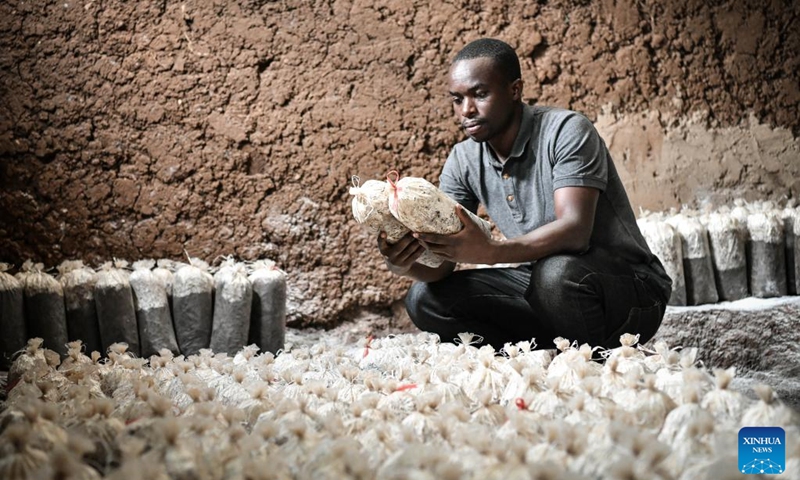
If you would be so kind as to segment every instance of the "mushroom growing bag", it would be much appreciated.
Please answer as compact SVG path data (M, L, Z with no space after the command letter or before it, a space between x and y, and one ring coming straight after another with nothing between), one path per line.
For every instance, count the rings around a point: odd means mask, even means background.
M7 371L11 368L13 354L24 348L26 344L26 330L24 312L24 296L22 283L16 278L7 272L11 265L0 263L0 370Z
M164 285L168 300L170 311L172 311L172 294L174 278L174 273L180 264L172 260L166 259L160 259L156 261L156 266L153 270L154 275L160 279Z
M125 343L128 347L128 351L139 356L140 349L139 336L133 294L129 281L129 274L124 269L128 263L119 261L114 263L108 262L102 265L98 274L94 292L98 318L101 342L104 354L113 343Z
M752 296L764 298L782 296L787 294L787 281L784 242L784 225L779 213L773 210L764 210L766 211L751 213L746 220L750 238L749 246L751 262L749 276Z
M134 270L130 276L129 281L134 294L136 315L141 347L141 356L148 357L159 354L162 349L167 349L174 353L179 353L177 341L170 310L165 286L162 279L157 276L152 269L155 265L155 261L149 260L143 260L133 263Z
M200 349L209 348L213 313L213 293L214 285L212 276L208 272L207 264L197 259L192 259L191 264L182 266L175 272L173 287L173 316L176 335L181 353L187 356L198 354Z
M66 356L68 339L67 324L63 290L60 283L53 277L43 271L44 266L27 261L23 265L23 271L17 280L22 280L24 300L24 309L26 321L26 332L29 337L38 337L44 340L43 347L58 352L62 357Z
M407 177L394 181L390 178L397 172L389 172L389 209L392 215L410 230L416 232L446 235L459 232L464 226L454 210L458 203L425 179L414 177ZM491 228L490 224L466 209L463 209L468 215L483 231L487 237L491 237Z
M390 187L388 183L377 180L369 180L362 185L358 184L358 177L353 177L354 186L350 188L349 193L354 196L352 203L352 211L357 222L365 226L373 233L377 234L382 231L387 235L386 241L390 244L394 244L411 231L393 216L389 209L389 201ZM444 260L427 250L416 261L421 264L433 268L438 267Z
M287 289L286 275L271 262L259 261L254 263L252 272L249 277L253 289L251 319L249 338L250 343L254 343L263 351L268 351L274 354L283 349L285 340Z
M215 296L210 347L215 353L225 352L233 355L247 344L251 317L253 290L244 265L240 263L235 263L231 260L226 260L214 276Z
M60 275L60 281L63 288L66 306L66 314L69 341L81 340L85 346L88 355L93 351L104 352L100 339L100 333L94 294L94 290L97 280L97 273L92 269L86 266L80 261L65 261L58 268Z
M694 305L716 303L719 299L714 277L714 272L710 254L710 250L707 230L697 218L683 214L678 214L669 219L670 224L674 226L680 236L682 249L687 295L687 304Z
M739 300L748 296L746 249L747 227L730 214L721 212L708 215L707 225L710 243L710 250L715 269L716 284L720 300L727 301Z
M800 291L800 258L797 251L800 250L800 243L796 240L800 231L800 208L789 205L783 211L785 247L785 251L787 282L787 292L791 295L797 295Z
M798 210L793 227L794 238L793 253L794 251L793 260L794 272L795 294L800 294L800 239L800 215L800 210Z

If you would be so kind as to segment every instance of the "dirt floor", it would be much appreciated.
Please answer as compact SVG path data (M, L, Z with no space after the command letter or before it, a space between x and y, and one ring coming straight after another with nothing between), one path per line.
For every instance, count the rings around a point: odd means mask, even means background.
M381 179L389 169L435 181L450 147L462 138L451 116L445 84L448 63L460 46L482 35L508 40L521 56L526 101L577 109L596 122L610 148L636 208L661 209L702 202L724 203L736 198L779 200L800 195L799 149L800 105L798 6L793 2L606 0L600 2L503 0L420 3L407 1L223 2L23 1L13 0L0 4L0 260L19 264L30 257L51 266L67 258L98 262L113 258L181 258L185 252L214 263L223 255L274 259L289 275L289 325L331 325L372 314L385 315L409 285L389 276L374 253L375 240L353 221L347 192L351 175Z

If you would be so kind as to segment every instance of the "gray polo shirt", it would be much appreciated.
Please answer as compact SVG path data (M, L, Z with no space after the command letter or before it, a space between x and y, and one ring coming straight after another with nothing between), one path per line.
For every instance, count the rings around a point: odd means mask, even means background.
M614 252L639 272L656 277L659 284L669 292L671 281L660 262L650 250L639 229L627 195L605 144L590 121L579 113L563 109L524 105L520 129L508 160L504 163L499 161L487 143L479 143L469 139L457 144L450 153L439 179L440 189L474 213L479 203L483 204L492 220L507 239L515 238L555 220L554 191L562 187L579 186L597 188L600 192L590 244L600 246Z

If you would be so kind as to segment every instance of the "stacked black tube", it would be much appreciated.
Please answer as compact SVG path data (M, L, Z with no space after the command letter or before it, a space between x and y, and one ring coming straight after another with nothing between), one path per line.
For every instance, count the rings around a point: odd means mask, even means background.
M248 344L255 344L261 350L276 353L284 347L286 315L286 274L267 259L247 264L228 259L215 269L197 258L185 263L165 260L139 260L130 267L126 261L116 260L93 269L78 261L66 261L59 265L57 274L46 271L43 265L27 260L13 276L11 265L0 263L0 370L8 370L15 354L24 348L28 338L39 337L44 340L43 346L65 355L67 342L81 340L87 351L105 352L113 343L126 343L129 351L138 356L149 357L167 349L175 354L192 355L210 347L214 352L233 354Z
M644 237L654 254L659 257L673 281L673 290L669 304L676 306L709 304L724 301L733 301L748 297L768 298L799 294L800 288L800 243L795 240L800 233L800 208L790 204L782 208L771 202L752 203L736 202L732 207L724 206L712 211L699 212L685 209L680 212L645 214L638 221Z

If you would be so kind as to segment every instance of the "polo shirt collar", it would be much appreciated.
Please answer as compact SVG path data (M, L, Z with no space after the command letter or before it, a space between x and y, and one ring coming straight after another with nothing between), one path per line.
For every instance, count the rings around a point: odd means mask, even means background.
M511 150L508 160L516 158L522 157L526 146L529 142L533 132L534 116L533 107L523 103L522 114L520 128ZM492 152L488 142L482 145L489 157L498 167L502 168L502 164Z
M522 156L525 148L531 137L533 130L534 117L533 108L523 103L521 123L517 136L511 150L509 158L517 158Z

